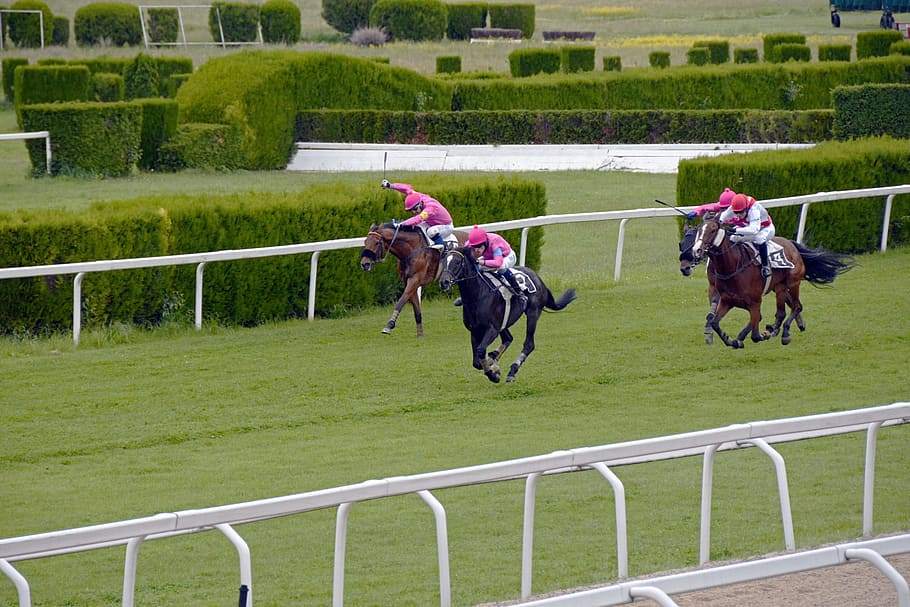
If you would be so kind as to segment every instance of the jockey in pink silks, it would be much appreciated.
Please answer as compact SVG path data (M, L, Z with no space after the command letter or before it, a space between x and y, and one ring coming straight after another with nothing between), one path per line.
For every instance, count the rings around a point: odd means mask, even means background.
M723 211L719 218L720 222L736 226L730 238L732 243L745 242L752 242L758 248L761 258L761 274L764 279L770 276L772 272L769 263L767 245L767 241L775 236L775 228L767 210L752 197L742 194L737 194L732 200L729 208Z
M729 188L726 188L720 195L717 202L701 205L686 214L686 219L693 219L696 217L702 216L707 213L719 213L731 205L732 200L736 193Z
M527 297L518 284L510 268L514 266L517 260L516 255L506 240L498 234L487 232L475 225L469 234L467 244L471 249L472 254L482 270L496 272L504 277L517 297L522 311L527 307Z
M391 183L384 179L381 184L382 188L393 189L405 195L404 207L407 211L412 212L413 216L403 222L403 226L417 226L424 223L426 233L436 245L444 246L444 240L451 235L454 230L453 220L450 214L442 204L431 196L415 191L410 184L400 183Z

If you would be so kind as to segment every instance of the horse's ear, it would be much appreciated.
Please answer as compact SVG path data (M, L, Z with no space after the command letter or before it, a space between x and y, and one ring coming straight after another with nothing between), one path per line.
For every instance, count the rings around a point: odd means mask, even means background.
M372 222L370 226L369 231L374 231L378 228L378 224L376 222Z

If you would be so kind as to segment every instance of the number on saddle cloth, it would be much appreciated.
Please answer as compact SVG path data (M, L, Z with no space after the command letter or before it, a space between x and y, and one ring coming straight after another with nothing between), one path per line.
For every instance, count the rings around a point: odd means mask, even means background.
M784 249L780 244L770 239L767 243L769 263L771 268L782 269L791 269L795 266L787 257ZM754 243L748 242L743 244L751 248L756 259L758 259L758 249Z
M537 290L537 286L526 273L516 268L512 268L511 271L516 280L516 281L523 291L527 293L535 293Z

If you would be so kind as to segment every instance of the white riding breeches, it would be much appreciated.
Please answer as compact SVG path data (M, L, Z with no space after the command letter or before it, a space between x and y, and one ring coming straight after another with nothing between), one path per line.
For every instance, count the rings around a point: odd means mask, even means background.
M437 235L444 239L446 239L451 235L454 230L454 225L450 223L448 224L443 224L432 226L427 228L426 232L432 239Z

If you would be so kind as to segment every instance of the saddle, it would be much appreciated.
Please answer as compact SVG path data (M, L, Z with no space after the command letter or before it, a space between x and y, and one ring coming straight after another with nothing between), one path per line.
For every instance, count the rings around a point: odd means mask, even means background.
M791 269L795 266L787 257L783 247L771 239L767 243L769 264L772 269ZM756 246L750 242L740 242L741 245L750 249L753 259L753 265L760 265L760 255Z
M499 291L504 300L508 301L513 293L510 285L504 276L496 272L490 271L486 271L481 274L491 287ZM537 286L526 273L514 266L511 271L523 293L532 294L537 292Z

